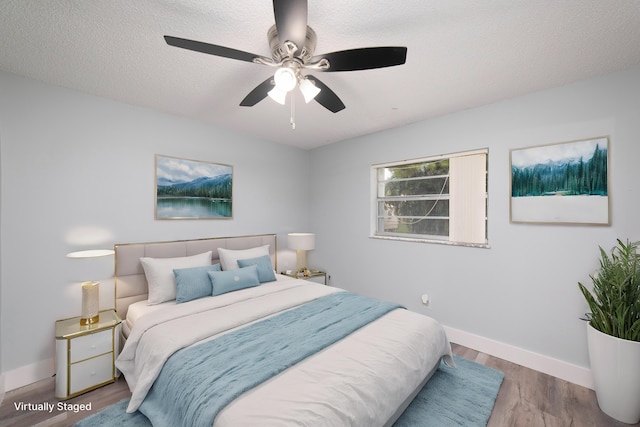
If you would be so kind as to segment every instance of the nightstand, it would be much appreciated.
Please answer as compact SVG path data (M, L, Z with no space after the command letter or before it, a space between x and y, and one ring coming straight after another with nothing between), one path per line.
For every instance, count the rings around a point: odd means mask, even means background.
M68 399L116 380L116 370L114 364L119 347L119 332L121 320L114 310L105 310L99 312L99 322L87 325L80 325L80 317L78 317L56 321L55 327L56 335L56 380L55 397L62 400Z
M305 276L301 274L297 275L297 276L293 274L281 273L282 274L291 277L299 279L307 280L311 280L315 278L322 278L325 286L326 284L327 286L327 273L323 271L317 270L309 270L309 275Z

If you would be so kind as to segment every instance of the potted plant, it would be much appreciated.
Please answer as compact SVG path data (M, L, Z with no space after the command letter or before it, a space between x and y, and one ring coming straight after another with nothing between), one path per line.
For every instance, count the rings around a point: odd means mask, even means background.
M615 419L630 424L637 424L640 420L640 256L637 251L640 242L624 243L618 239L618 244L608 253L600 247L600 269L592 276L593 290L589 290L581 283L577 283L591 311L587 313L589 358L598 403L603 412Z

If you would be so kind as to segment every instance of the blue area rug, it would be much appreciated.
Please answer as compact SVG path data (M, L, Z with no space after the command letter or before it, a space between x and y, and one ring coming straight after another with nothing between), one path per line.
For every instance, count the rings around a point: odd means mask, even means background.
M467 427L486 426L491 414L498 392L504 376L501 372L462 358L454 356L457 368L449 368L443 363L394 425L394 427L444 427L463 426ZM77 427L109 426L120 427L152 427L149 421L140 411L129 415L125 412L129 399L125 399L77 423Z
M453 356L457 367L453 368L448 367L442 363L440 367L396 422L393 427L447 427L460 426L471 427L480 426L485 427L491 415L496 398L504 377L502 372L459 357Z

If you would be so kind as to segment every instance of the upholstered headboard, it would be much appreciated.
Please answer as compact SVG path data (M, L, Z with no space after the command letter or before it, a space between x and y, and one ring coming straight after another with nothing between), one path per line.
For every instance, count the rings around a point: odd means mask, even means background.
M120 318L125 319L129 305L148 298L148 287L143 268L140 262L140 257L167 258L189 256L212 251L212 263L218 262L218 248L223 248L235 250L247 249L268 244L273 267L276 268L277 260L276 256L277 250L275 234L266 234L262 235L243 236L160 242L118 244L114 245L115 255L115 308Z

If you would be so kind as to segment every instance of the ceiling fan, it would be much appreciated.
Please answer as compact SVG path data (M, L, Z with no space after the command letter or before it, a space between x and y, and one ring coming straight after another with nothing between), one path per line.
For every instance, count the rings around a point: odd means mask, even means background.
M343 110L345 106L338 96L315 76L301 74L304 69L324 72L353 71L388 67L404 64L406 60L407 47L373 47L345 50L314 56L317 37L315 31L307 25L307 0L273 0L275 23L268 31L267 35L272 54L271 58L243 51L217 45L170 36L163 36L168 45L222 57L265 65L277 68L274 75L258 85L241 101L240 106L253 106L268 96L284 106L287 93L298 87L302 93L307 103L313 99L333 113Z

